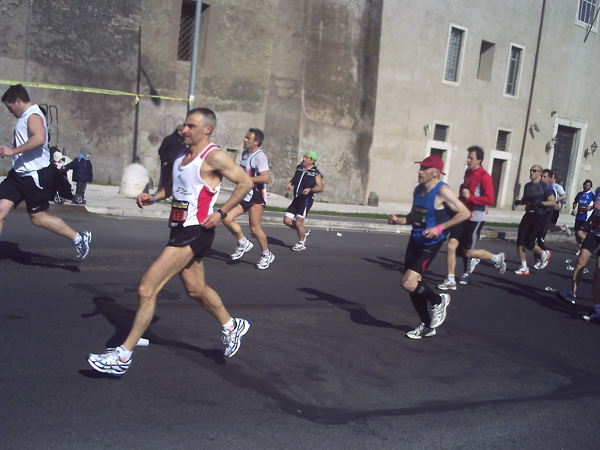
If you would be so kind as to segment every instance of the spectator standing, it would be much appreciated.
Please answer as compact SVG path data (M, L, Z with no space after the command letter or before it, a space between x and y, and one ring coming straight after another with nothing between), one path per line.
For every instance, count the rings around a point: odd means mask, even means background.
M87 186L87 184L93 182L93 167L90 159L92 151L89 147L83 146L78 157L74 160L65 166L64 165L65 170L73 170L73 181L76 182L76 192L72 202L75 204L86 204L85 193Z

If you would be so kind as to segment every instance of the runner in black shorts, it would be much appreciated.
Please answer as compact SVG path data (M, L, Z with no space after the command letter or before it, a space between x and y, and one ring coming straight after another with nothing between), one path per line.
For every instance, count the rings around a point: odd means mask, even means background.
M298 241L292 248L293 251L302 251L306 249L306 239L311 232L304 227L304 222L313 204L314 194L323 192L324 188L322 179L322 175L316 166L317 155L315 151L309 150L304 154L302 163L297 166L292 180L286 186L286 190L293 189L294 199L286 211L283 222L287 226L297 231L298 237Z
M2 97L2 101L10 112L18 119L14 131L14 139L15 147L0 146L0 157L12 156L12 167L7 177L0 185L0 235L6 218L24 199L32 224L69 239L77 252L77 259L82 260L88 255L92 234L89 230L78 234L60 218L48 214L49 204L55 193L54 174L51 164L46 120L39 106L32 103L26 90L21 84L10 87Z
M402 279L402 288L409 293L413 305L420 319L420 326L406 334L407 338L416 339L435 336L437 328L443 323L446 317L446 309L450 302L450 294L437 294L423 281L422 276L443 244L449 228L469 218L469 211L453 192L447 184L439 180L443 167L443 160L437 156L433 155L420 162L420 168L418 174L419 183L413 194L413 206L409 216L403 217L391 216L387 222L391 224L412 224L411 236L407 247L405 260L406 270ZM455 213L451 218L451 212Z
M150 325L156 308L158 294L167 282L178 274L188 295L195 300L222 325L222 340L225 345L224 357L232 357L239 351L242 337L249 331L250 324L248 320L232 317L225 307L218 293L207 284L202 257L212 244L217 226L242 199L252 187L252 181L240 166L235 163L227 154L210 143L210 136L216 125L216 117L210 109L198 108L188 112L182 132L184 143L189 146L174 162L174 176L154 194L143 193L137 196L137 203L140 209L173 196L171 215L169 221L171 232L168 244L143 275L138 288L138 308L131 330L120 347L107 349L106 353L88 355L88 362L97 371L121 377L130 367L133 351L142 336ZM236 186L230 197L220 209L214 212L213 207L217 200L224 174Z
M524 188L523 197L519 200L515 201L515 205L525 205L525 213L519 225L517 241L517 249L519 258L521 262L521 267L514 272L518 275L529 275L529 271L526 260L525 248L532 251L536 254L541 256L541 261L539 265L536 264L535 268L539 269L543 269L547 266L550 256L550 251L543 251L539 246L535 245L535 241L542 233L547 223L548 216L546 211L556 205L555 197L553 189L541 180L542 167L538 165L534 165L530 170L530 182L526 184Z

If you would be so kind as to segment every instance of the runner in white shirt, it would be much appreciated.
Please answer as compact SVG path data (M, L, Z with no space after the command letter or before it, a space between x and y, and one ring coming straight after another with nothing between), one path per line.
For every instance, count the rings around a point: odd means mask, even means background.
M32 104L26 89L20 84L9 87L2 97L2 101L10 112L18 119L14 134L14 148L0 145L0 157L12 156L12 167L7 177L0 185L0 235L7 215L24 200L32 224L45 229L69 239L77 252L77 259L82 260L88 255L92 234L89 230L78 234L60 218L49 215L47 211L56 191L54 180L54 166L50 164L50 156L46 120L38 105Z

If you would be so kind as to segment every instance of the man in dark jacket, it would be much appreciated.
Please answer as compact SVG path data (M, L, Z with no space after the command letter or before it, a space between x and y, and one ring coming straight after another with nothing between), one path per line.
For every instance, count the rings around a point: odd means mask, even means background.
M161 144L158 151L161 162L161 171L159 185L159 189L164 186L167 182L171 180L172 176L173 164L179 153L187 146L183 143L182 136L183 125L178 125L173 133L165 138Z
M93 178L93 170L90 158L92 152L90 148L86 146L83 146L78 157L63 168L66 170L73 170L73 181L77 184L75 196L72 203L79 204L85 204L85 192L88 183L92 182Z

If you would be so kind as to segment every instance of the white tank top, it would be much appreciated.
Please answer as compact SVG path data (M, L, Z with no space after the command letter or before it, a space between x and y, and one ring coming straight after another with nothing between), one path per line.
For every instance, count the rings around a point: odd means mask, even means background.
M185 166L181 166L182 159L189 151L189 149L184 150L175 160L173 170L172 208L169 223L171 228L199 225L207 216L213 213L213 207L217 199L221 186L220 182L214 191L205 183L200 174L200 170L206 156L213 150L217 148L214 144L209 144L195 159Z
M29 140L30 137L27 126L27 121L30 116L37 113L42 118L46 132L45 143L41 146L29 151L12 156L13 170L20 176L32 175L32 173L50 165L50 154L48 146L47 124L43 114L38 105L33 105L26 110L16 123L14 132L15 136L15 142L17 147L22 145Z

